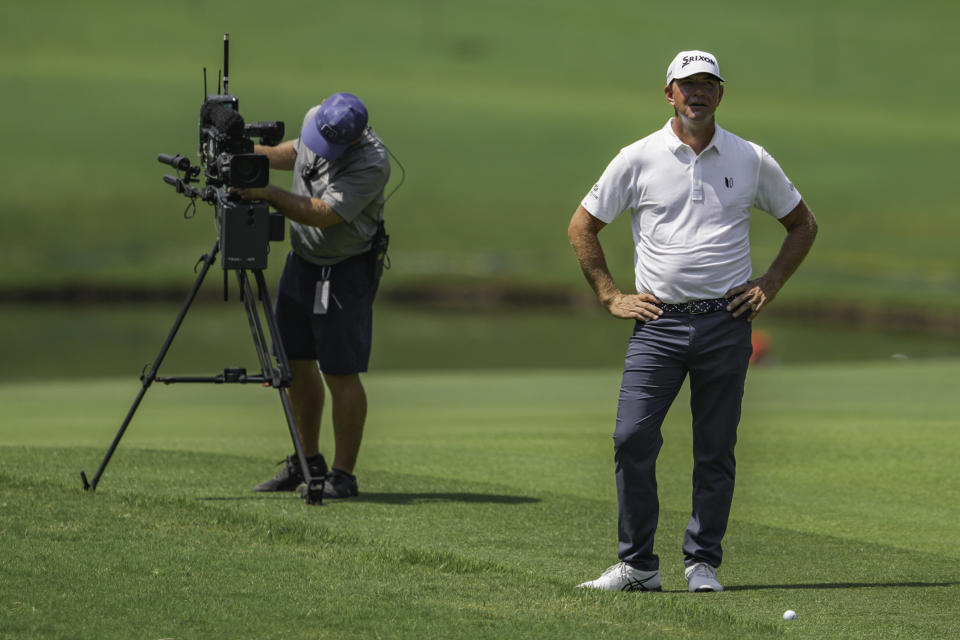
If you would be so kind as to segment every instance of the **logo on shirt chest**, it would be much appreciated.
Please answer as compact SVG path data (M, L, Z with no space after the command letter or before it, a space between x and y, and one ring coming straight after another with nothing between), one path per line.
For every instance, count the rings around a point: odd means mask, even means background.
M724 180L725 185L728 189L732 189L734 186L734 178L732 177L725 177Z

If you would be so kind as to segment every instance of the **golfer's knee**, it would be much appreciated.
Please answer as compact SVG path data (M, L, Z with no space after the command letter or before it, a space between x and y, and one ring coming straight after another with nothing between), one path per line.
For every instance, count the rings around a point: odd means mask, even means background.
M647 454L655 457L662 445L662 440L659 425L639 424L632 424L628 426L618 423L613 436L615 452L628 451L634 456Z

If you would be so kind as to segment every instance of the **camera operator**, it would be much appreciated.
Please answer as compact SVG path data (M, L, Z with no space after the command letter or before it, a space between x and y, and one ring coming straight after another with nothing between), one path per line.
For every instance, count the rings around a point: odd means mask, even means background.
M264 199L290 220L291 248L281 277L276 305L276 315L280 336L290 361L293 378L288 392L312 477L324 476L324 498L345 498L359 495L354 472L367 412L367 399L359 374L367 370L372 339L372 305L378 287L382 253L373 247L382 236L384 190L390 174L389 152L368 124L368 112L360 99L349 93L335 93L306 113L299 138L272 147L257 145L254 152L267 155L272 169L293 170L292 191L274 185L234 190L246 199ZM277 475L255 487L254 491L293 491L304 481L295 455L290 455ZM335 451L330 469L319 449L319 433L326 386L331 396Z

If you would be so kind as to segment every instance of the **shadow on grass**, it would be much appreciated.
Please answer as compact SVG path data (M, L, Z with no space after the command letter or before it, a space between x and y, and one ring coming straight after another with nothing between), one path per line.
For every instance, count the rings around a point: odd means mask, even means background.
M197 497L196 500L201 501L209 501L213 502L220 501L241 501L288 500L293 499L302 500L303 498L298 494L294 492L273 492L269 493L257 493L252 495L236 496L215 496Z
M368 493L364 492L358 496L343 500L332 500L336 502L366 502L386 504L405 505L428 503L456 502L469 503L515 504L525 504L540 503L540 499L531 497L494 494L446 492L379 493ZM196 498L201 501L234 501L284 499L302 499L297 492L280 492L276 493L260 493L244 496L212 496Z
M413 492L409 493L362 493L351 500L359 502L370 502L400 505L433 502L493 503L498 504L527 504L541 502L536 498L521 496L458 492Z
M724 591L742 591L780 589L788 590L811 589L845 589L868 588L914 588L951 587L960 585L956 580L949 582L899 582L877 583L866 583L846 582L798 584L745 585L725 586Z

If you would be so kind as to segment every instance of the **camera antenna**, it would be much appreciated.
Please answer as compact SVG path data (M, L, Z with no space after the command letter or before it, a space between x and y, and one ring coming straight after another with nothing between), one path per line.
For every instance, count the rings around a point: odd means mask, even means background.
M223 94L228 94L228 81L229 83L228 75L229 53L229 33L224 33L224 54L223 77Z

